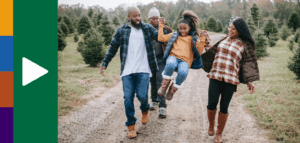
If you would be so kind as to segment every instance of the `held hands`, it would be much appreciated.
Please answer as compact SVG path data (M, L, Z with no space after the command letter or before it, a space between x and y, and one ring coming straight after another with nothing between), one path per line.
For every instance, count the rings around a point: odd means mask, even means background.
M164 17L160 17L159 20L159 24L165 24L166 23L166 19Z
M253 94L255 91L255 87L253 83L254 82L249 82L247 85L248 89L250 90L250 94Z
M207 37L208 35L207 31L205 30L200 30L200 37L205 36Z
M100 74L103 76L105 76L104 71L106 68L107 67L102 66L100 69Z

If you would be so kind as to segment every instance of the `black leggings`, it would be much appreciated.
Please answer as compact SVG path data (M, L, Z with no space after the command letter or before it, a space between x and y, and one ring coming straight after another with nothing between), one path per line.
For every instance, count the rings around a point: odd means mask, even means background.
M234 92L236 91L236 85L224 82L224 79L223 81L219 81L214 79L210 79L209 82L208 100L208 104L207 108L210 110L215 110L217 107L217 103L218 105L220 95L221 95L220 108L220 112L224 114L227 114L229 105L230 102Z

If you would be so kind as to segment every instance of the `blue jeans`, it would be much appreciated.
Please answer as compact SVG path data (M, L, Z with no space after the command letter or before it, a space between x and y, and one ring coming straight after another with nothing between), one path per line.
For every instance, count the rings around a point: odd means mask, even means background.
M141 112L145 112L149 110L150 106L148 102L148 98L149 78L149 73L134 73L126 76L124 76L122 78L123 87L124 97L125 112L126 114L127 120L125 124L127 126L134 124L135 124L136 120L138 120L134 117L135 111L134 104L134 100L135 92L137 97L141 104L139 108L143 111Z
M176 79L176 83L177 85L181 85L184 81L186 78L188 74L189 68L189 64L186 62L176 58L177 57L171 56L170 55L167 59L166 68L165 66L164 74L164 78L166 77L170 79L174 71L177 70L178 74Z

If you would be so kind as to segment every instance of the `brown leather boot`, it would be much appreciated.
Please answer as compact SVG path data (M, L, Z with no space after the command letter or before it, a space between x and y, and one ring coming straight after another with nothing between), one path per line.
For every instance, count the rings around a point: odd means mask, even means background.
M163 79L161 83L161 87L159 88L158 93L160 96L164 96L168 87L170 83L171 79Z
M218 122L217 130L216 134L215 143L222 143L222 133L225 127L229 113L225 114L223 114L220 112L219 111Z
M207 114L209 122L209 126L208 131L209 136L213 136L215 132L214 128L215 122L215 117L217 109L213 110L211 110L207 109Z
M142 118L141 121L142 119L142 124L146 124L148 122L149 118L149 111L145 112L142 112Z
M129 131L128 136L130 139L135 138L137 135L137 128L135 124L131 125L129 125L128 128Z
M177 90L178 88L177 89L174 85L173 87L173 83L172 83L166 96L167 101L168 100L170 100L174 97L173 96Z

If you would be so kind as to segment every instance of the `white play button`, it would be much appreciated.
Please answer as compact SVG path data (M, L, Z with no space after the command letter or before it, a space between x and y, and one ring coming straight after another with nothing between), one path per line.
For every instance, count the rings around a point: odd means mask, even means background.
M27 85L28 84L42 76L48 73L48 70L47 70L33 62L24 57L22 59L22 82L23 86Z

